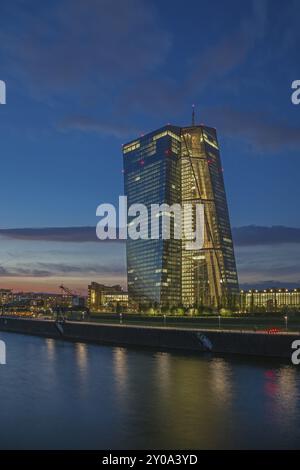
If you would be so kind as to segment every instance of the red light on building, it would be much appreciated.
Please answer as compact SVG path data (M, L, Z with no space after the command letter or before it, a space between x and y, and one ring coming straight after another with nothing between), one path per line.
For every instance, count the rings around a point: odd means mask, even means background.
M271 328L270 328L266 330L267 334L276 334L280 332L280 329L275 327Z
M277 376L275 375L274 371L270 370L268 370L265 372L265 376L268 378L274 379L273 378Z

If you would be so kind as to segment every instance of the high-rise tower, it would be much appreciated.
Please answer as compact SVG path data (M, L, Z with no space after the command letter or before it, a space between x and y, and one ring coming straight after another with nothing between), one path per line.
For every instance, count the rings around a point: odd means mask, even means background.
M143 203L149 208L151 204L191 204L194 209L198 203L204 204L204 245L199 250L187 250L185 241L172 238L168 240L127 240L128 299L141 303L168 305L199 305L215 307L233 305L238 294L238 281L225 191L217 137L215 129L203 125L180 128L168 125L123 146L125 193L128 197L128 204ZM195 232L195 210L193 209L191 229ZM183 220L183 228L187 224L187 220Z
M170 205L181 202L181 145L180 128L168 126L129 143L123 147L124 163L125 192L128 198L128 206L138 203L144 204L148 209L150 218L150 205L166 203ZM132 240L128 238L127 243L128 294L130 299L140 303L153 303L165 305L179 305L181 301L181 240L172 238L168 240L157 239L141 240Z

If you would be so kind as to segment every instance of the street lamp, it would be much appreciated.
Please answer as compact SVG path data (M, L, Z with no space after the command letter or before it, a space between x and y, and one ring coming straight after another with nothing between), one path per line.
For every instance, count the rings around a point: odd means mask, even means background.
M285 326L287 332L288 329L288 317L286 314L284 317L285 321Z
M221 328L221 316L219 315L218 317L219 329Z
M122 313L119 314L120 320L120 324L122 324Z
M166 314L163 315L164 322L164 326L166 326Z

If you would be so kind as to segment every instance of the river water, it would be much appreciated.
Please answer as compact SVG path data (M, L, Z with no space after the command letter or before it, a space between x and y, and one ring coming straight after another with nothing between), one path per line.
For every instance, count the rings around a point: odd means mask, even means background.
M6 342L8 364L0 366L0 449L152 449L279 448L300 448L300 368L276 360L240 358L224 358L105 346L91 345L0 332L0 338Z

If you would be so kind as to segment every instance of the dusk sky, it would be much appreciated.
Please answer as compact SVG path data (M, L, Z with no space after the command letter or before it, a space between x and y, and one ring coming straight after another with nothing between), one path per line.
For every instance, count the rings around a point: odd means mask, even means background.
M0 7L0 77L7 85L7 104L0 106L1 175L0 248L0 288L57 291L61 281L74 290L84 291L91 280L126 285L125 268L125 244L101 242L95 240L96 208L102 202L115 203L123 192L122 143L169 123L182 126L191 124L191 105L196 104L196 121L217 128L235 247L240 284L244 286L300 286L300 225L299 214L300 184L300 107L291 103L291 83L300 78L299 46L300 42L300 2L296 0L223 1L173 0L2 0Z

